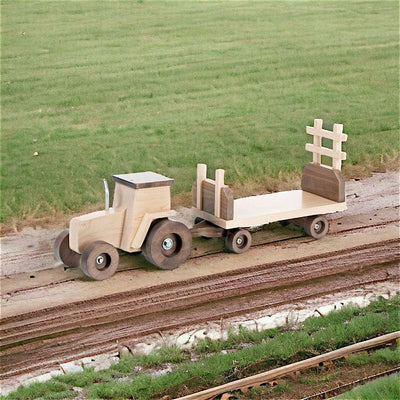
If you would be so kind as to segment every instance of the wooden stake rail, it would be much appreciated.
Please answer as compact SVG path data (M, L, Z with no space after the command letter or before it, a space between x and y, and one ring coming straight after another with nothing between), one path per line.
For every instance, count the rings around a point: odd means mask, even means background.
M308 126L306 128L306 133L313 136L313 144L306 144L305 149L313 153L313 163L320 165L321 163L321 155L327 156L332 158L332 169L341 170L341 161L346 159L346 153L341 151L341 143L347 140L347 135L343 133L343 124L334 124L332 132L324 129L322 129L323 119L314 119L314 127ZM322 146L322 138L326 138L332 140L333 144L332 149L327 148Z
M176 400L204 400L211 399L220 394L244 388L255 387L277 378L288 375L288 374L318 366L322 362L332 361L343 357L349 354L362 351L376 347L382 346L386 344L400 339L400 330L392 333L348 346L308 359L252 376L222 385L196 393L182 397Z

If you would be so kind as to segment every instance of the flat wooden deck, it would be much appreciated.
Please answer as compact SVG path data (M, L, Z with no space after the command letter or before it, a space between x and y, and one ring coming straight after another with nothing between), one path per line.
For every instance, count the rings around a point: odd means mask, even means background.
M300 190L294 190L242 198L234 200L234 219L229 221L218 218L209 213L193 208L193 212L195 215L205 219L223 228L228 229L239 227L248 227L261 225L277 221L303 217L307 216L331 213L346 210L346 202L338 203L314 194Z

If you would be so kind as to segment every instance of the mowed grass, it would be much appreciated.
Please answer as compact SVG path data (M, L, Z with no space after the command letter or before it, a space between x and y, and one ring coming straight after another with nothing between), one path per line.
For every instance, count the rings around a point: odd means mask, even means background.
M312 124L313 118L323 118L328 129L334 122L343 123L350 140L344 145L348 155L347 166L373 168L387 156L392 157L398 152L398 3L394 1L195 2L107 1L32 1L4 0L1 5L2 205L2 221L6 223L79 211L103 201L102 178L117 173L153 170L174 178L173 194L190 191L197 162L208 163L211 177L216 168L226 168L226 182L241 186L253 182L262 190L271 190L267 177L285 180L299 173L312 156L304 151L306 124Z

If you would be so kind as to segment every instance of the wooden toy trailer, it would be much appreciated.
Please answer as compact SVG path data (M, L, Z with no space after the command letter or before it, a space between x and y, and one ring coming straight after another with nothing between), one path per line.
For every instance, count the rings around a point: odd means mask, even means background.
M306 150L313 152L313 162L305 166L302 173L301 190L296 190L235 199L231 190L224 182L224 170L217 169L215 180L206 179L206 165L200 163L197 167L197 179L193 187L193 204L192 213L197 220L191 231L184 223L169 219L177 214L171 207L170 187L173 183L173 179L151 172L114 175L115 187L113 207L109 208L108 187L105 180L106 206L104 210L83 215L72 219L69 228L60 233L55 242L54 248L56 259L70 267L80 267L87 276L97 280L105 279L113 275L119 264L119 254L117 248L130 253L142 251L149 262L163 269L172 269L177 267L187 259L191 252L192 236L213 237L224 237L228 249L237 253L244 253L251 246L251 235L248 228L264 225L276 221L291 221L304 227L305 231L314 238L322 238L328 232L328 222L323 214L346 210L344 181L341 174L341 161L347 157L341 150L341 143L347 140L347 135L342 133L342 125L335 124L332 132L322 129L322 120L314 120L314 127L307 127L307 133L314 136L313 144L306 144ZM332 167L321 164L321 155L332 157ZM333 150L322 146L322 138L332 139Z
M306 150L313 153L313 162L306 165L302 172L301 190L295 190L241 198L234 200L233 192L224 182L224 170L216 169L215 180L207 179L206 174L207 168L205 164L197 164L197 179L193 186L193 204L192 212L197 218L198 222L191 231L194 236L217 237L225 237L226 247L233 252L243 253L251 246L251 235L247 228L264 225L276 221L282 222L286 221L293 222L303 227L307 234L318 239L323 237L328 231L328 221L321 215L346 210L345 193L345 183L341 173L341 161L346 159L346 153L341 151L341 143L347 140L347 135L342 133L343 125L335 124L332 132L322 128L322 120L316 119L313 127L307 127L306 132L314 137L313 144L306 144ZM321 165L321 155L327 156L332 159L332 166ZM332 139L333 150L322 146L322 138Z

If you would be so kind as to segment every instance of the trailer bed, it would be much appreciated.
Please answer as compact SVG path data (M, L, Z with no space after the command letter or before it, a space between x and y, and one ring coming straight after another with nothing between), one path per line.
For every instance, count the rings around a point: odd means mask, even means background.
M301 190L292 190L262 195L246 197L234 200L234 219L230 220L226 220L219 218L212 214L193 207L193 214L215 224L220 227L226 229L264 225L273 222L303 217L307 216L331 213L346 210L346 202L339 203L311 193Z

